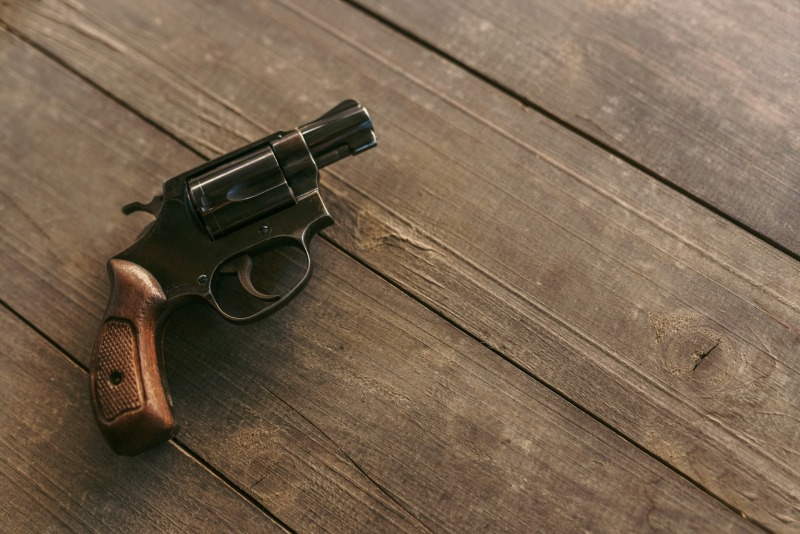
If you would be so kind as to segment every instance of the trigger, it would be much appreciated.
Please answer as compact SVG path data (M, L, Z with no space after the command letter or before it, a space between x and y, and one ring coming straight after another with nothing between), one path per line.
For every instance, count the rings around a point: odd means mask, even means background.
M122 211L126 216L138 211L143 211L151 214L157 216L161 209L163 201L163 195L156 195L149 203L145 204L138 202L133 202L123 206Z
M280 295L276 295L266 294L261 292L253 286L251 279L251 272L253 264L251 256L247 254L243 254L220 267L220 272L230 274L237 273L240 282L244 289L253 296L261 300L273 302L281 299Z

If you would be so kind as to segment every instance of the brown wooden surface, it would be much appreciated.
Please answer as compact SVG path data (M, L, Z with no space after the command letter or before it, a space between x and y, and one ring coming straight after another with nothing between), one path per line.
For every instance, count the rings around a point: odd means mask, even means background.
M95 418L101 433L115 452L125 455L135 455L169 439L178 429L171 411L169 393L166 389L161 352L162 342L158 330L159 316L163 314L167 300L162 288L150 272L140 265L112 258L108 263L110 295L92 352L89 368L90 384L90 397Z
M635 0L572 0L552 2L531 2L523 0L464 0L456 2L431 2L424 0L353 0L603 143L793 252L800 255L800 128L800 108L796 102L800 80L800 5L780 0L677 0L658 2Z
M323 176L337 226L313 247L320 267L310 287L292 306L266 321L244 327L230 326L204 307L178 313L167 330L167 369L185 447L226 478L229 492L251 498L294 530L604 530L746 529L761 525L788 532L800 521L798 473L798 269L795 261L539 114L522 110L515 100L347 4L306 0L290 3L246 2L222 6L211 3L48 2L5 6L0 18L31 44L2 33L4 114L3 118L3 269L15 278L0 294L3 301L84 364L107 298L103 262L135 237L146 217L121 218L119 205L154 194L160 181L201 161L180 143L209 156L314 116L345 96L360 98L374 116L381 147ZM175 137L178 143L136 116L131 110Z
M319 267L313 286L290 308L267 323L233 328L205 308L192 308L175 316L165 349L176 411L184 427L180 440L292 528L344 530L463 530L477 524L496 529L525 530L531 517L541 517L541 526L580 528L601 525L637 530L647 525L706 528L721 522L736 530L748 526L713 499L617 436L327 244L318 243ZM175 143L108 101L32 49L20 43L5 48L7 65L29 65L37 77L32 85L22 69L7 82L5 95L12 101L31 99L30 89L36 102L47 102L30 121L13 115L19 142L34 155L49 146L51 158L66 157L71 145L58 142L59 128L77 127L87 115L120 127L120 134L103 143L104 129L72 130L72 143L92 143L125 160ZM67 264L59 258L89 234L118 233L121 227L99 223L106 218L123 222L112 202L97 202L97 215L71 217L56 229L49 248L26 248L25 237L33 230L31 213L60 209L44 193L56 179L43 172L31 174L28 188L17 187L8 197L14 209L7 246L8 271L25 262L44 271L83 264L89 256L99 272L105 251L86 250ZM81 346L84 341L69 328L81 311L66 294L97 300L96 316L85 322L97 326L107 284L102 276L90 277L97 290L81 295L80 274L66 271L60 277L61 285L32 294L4 292L2 298L14 308L21 308L61 346ZM77 187L60 191L68 210L85 211L87 198L79 186L93 174L93 159L74 161L68 181ZM157 180L132 166L111 178L123 188ZM90 347L76 348L74 356L86 364ZM63 328L48 325L48 317L62 317ZM587 474L583 461L599 467ZM137 229L130 228L124 237L133 240ZM96 157L104 158L107 151L97 147ZM23 278L35 280L38 274L28 271ZM93 428L88 437L100 442Z
M0 326L2 330L0 368L0 492L0 524L3 532L82 532L89 531L122 532L222 532L226 531L283 532L282 528L254 505L244 500L207 469L172 443L133 459L117 457L107 446L95 429L87 394L87 373L4 308L0 308Z

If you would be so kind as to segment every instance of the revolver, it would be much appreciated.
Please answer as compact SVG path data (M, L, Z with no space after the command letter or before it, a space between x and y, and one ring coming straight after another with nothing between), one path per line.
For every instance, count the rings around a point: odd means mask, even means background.
M354 100L346 100L316 120L288 132L278 132L163 182L163 193L146 204L136 202L122 207L125 215L142 210L156 216L132 245L112 258L107 264L111 287L109 300L93 349L90 367L90 395L95 419L104 438L117 454L133 455L161 443L177 433L162 358L161 335L168 316L177 306L192 299L205 300L226 319L235 322L250 321L278 310L300 292L311 276L312 268L309 245L313 235L334 222L319 193L319 170L345 157L359 154L377 145L368 111ZM296 283L285 284L284 290L266 292L256 288L251 277L255 259L288 247L305 260ZM223 289L235 286L242 298L224 299Z

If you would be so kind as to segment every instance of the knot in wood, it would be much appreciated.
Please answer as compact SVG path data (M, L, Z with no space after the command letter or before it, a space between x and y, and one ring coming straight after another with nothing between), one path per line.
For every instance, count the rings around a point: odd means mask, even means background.
M674 315L660 318L655 322L656 340L662 355L662 366L670 375L678 377L683 381L690 381L707 392L723 387L740 368L740 356L724 333L710 325L708 321L698 317Z

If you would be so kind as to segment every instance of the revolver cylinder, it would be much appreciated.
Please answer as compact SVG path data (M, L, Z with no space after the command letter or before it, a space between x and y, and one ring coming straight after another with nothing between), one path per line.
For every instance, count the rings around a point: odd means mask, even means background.
M306 194L318 188L318 170L345 157L358 154L377 145L371 120L365 108L353 100L346 100L318 119L289 132L276 134L271 142L248 151L231 161L226 161L189 180L188 190L192 205L212 239L221 237L253 220L293 205Z

